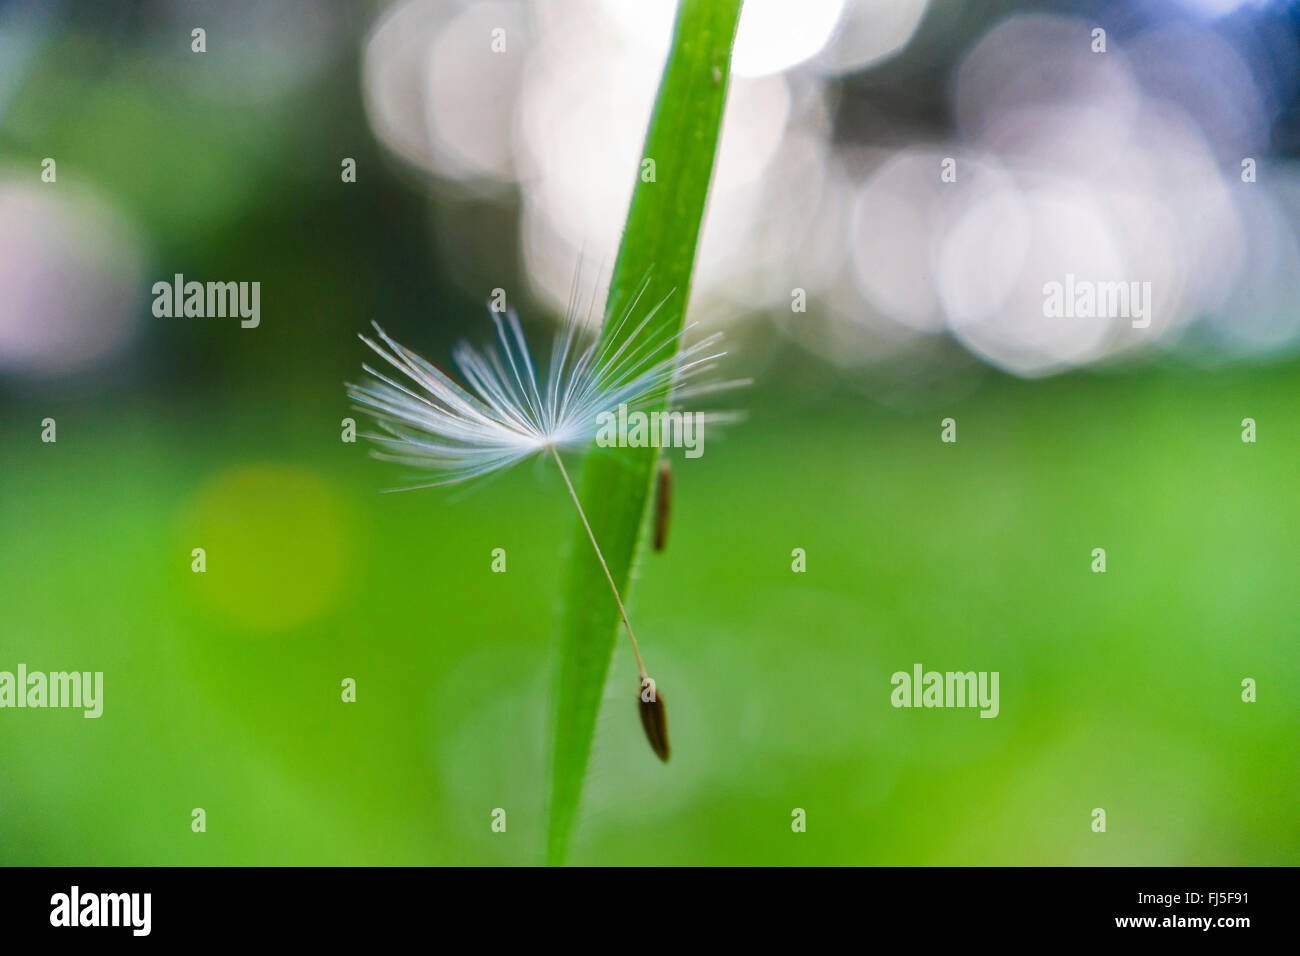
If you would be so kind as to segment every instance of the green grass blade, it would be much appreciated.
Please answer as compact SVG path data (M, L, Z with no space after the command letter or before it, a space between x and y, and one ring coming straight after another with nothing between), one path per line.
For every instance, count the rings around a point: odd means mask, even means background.
M704 214L723 113L732 45L742 0L683 0L678 10L673 39L649 125L642 158L655 160L655 181L647 182L638 163L637 183L612 276L605 317L607 338L626 336L637 323L629 322L617 331L609 319L625 309L648 274L650 283L639 301L644 310L673 293L641 335L676 334L682 327L701 222ZM619 616L603 572L579 523L575 532L565 584L553 737L547 861L563 864L574 826L600 704L619 625ZM625 600L658 452L655 448L610 449L610 454L588 456L579 494L612 574ZM626 720L635 721L636 674L626 676ZM645 648L653 662L653 638ZM647 745L646 760L655 759Z

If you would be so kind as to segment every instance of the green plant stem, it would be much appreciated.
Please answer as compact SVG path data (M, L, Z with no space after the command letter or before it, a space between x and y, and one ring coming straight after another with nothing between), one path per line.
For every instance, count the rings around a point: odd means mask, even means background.
M628 306L641 283L650 276L641 304L666 301L641 334L656 337L677 334L682 328L701 223L704 214L721 125L734 37L742 0L683 0L678 9L672 42L650 120L631 205L612 276L606 308L604 339L613 344L630 335L637 323L611 323ZM629 448L587 458L582 477L583 522L575 531L564 587L552 743L547 863L563 864L568 852L619 621L613 604L604 597L606 578L616 594L627 596L658 454L655 448ZM645 160L654 160L654 179L645 175ZM632 719L632 694L628 694L628 720ZM596 555L587 546L587 537L596 544Z

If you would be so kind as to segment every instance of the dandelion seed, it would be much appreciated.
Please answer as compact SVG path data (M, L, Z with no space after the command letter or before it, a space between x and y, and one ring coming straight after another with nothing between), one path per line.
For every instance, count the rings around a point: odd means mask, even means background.
M661 457L656 480L654 531L654 551L661 552L666 548L667 538L671 517L673 486L673 476L670 458Z
M643 679L642 688L638 693L638 709L645 734L653 750L660 759L666 763L670 754L665 705L652 680Z
M357 408L372 415L382 432L365 435L381 446L375 457L429 471L431 479L393 490L411 490L461 482L502 470L541 452L554 458L611 589L633 649L643 687L649 680L626 609L559 451L582 448L595 440L602 415L624 405L631 409L655 405L747 384L743 381L709 382L706 377L725 353L717 350L720 332L681 348L681 341L691 326L676 334L650 334L646 328L667 300L655 304L625 336L621 334L637 311L650 281L646 276L609 336L582 347L579 342L579 309L571 309L565 328L554 340L546 375L539 376L515 312L491 313L498 345L478 350L462 342L451 353L465 385L391 338L376 324L377 340L360 336L371 349L406 380L363 364L373 383L347 386L347 393ZM667 760L668 744L662 702L642 704L642 722L655 753ZM705 415L704 421L725 422L733 416Z

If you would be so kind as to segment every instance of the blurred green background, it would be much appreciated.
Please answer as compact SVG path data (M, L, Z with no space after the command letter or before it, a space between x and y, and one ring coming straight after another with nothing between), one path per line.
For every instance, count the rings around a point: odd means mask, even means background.
M510 192L471 196L387 154L372 135L359 81L366 33L387 8L332 7L285 57L276 96L234 95L218 81L243 63L213 40L202 68L188 60L190 10L220 25L220 7L147 5L8 12L0 156L6 213L0 396L0 669L104 671L104 717L57 710L0 710L0 863L45 865L535 864L541 859L558 584L574 518L558 475L541 461L472 487L381 496L403 476L340 438L344 381L360 375L360 332L371 318L441 365L453 340L487 337L481 303L493 286L507 287L539 342L551 313L517 246L520 206ZM643 555L629 610L670 708L673 761L654 761L634 714L631 650L617 643L572 862L583 864L1295 864L1300 861L1300 656L1296 655L1300 368L1290 351L1219 363L1204 348L1026 378L980 362L939 333L904 360L844 366L790 339L775 309L750 308L727 371L758 378L743 400L750 417L696 461L676 460L675 516L667 552ZM178 271L197 279L261 280L262 326L243 331L236 320L153 318L148 287ZM1001 714L891 708L889 675L919 662L928 669L1000 671ZM975 16L938 52L924 22L916 40L939 78L988 23ZM94 343L112 316L127 329L84 362L70 363L66 343ZM463 244L500 253L468 281L455 256ZM882 68L915 85L906 50ZM957 419L958 443L940 443L940 418ZM340 183L342 156L358 159L358 182ZM58 183L39 182L44 156L58 158ZM1107 548L1107 574L1090 572L1092 548ZM1108 833L1090 832L1092 807L1106 808ZM190 572L192 548L207 549L207 573ZM508 573L490 573L493 548L507 550ZM1258 443L1240 441L1242 418L1257 420ZM57 443L40 442L43 418L57 419ZM1258 702L1240 701L1244 677L1258 681ZM791 549L806 549L807 573L791 572ZM807 833L790 832L794 807L807 810ZM357 680L357 703L340 701L342 679ZM193 807L206 809L207 832L190 832ZM507 810L507 832L491 832L493 808ZM899 108L935 124L925 101ZM206 85L178 75L212 68Z

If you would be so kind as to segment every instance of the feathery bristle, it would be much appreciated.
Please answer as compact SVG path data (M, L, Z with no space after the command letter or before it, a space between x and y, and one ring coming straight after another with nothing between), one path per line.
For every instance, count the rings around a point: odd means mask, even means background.
M376 381L346 388L356 407L372 415L383 433L366 435L385 448L376 457L440 473L436 479L409 487L418 488L462 481L508 467L545 448L581 448L596 438L600 415L626 404L631 409L664 402L671 393L674 400L747 383L741 382L701 383L724 353L716 349L720 332L678 349L687 329L675 335L644 335L648 323L665 303L660 301L617 345L615 336L578 348L579 322L574 314L555 340L546 377L540 377L515 313L492 314L498 344L478 350L463 342L452 351L465 386L375 326L378 341L361 335L363 341L406 379L392 377L367 365L362 366ZM628 321L645 291L645 282L617 324L620 330Z

